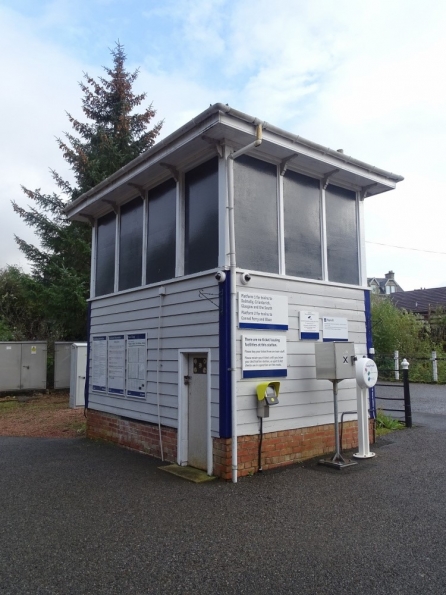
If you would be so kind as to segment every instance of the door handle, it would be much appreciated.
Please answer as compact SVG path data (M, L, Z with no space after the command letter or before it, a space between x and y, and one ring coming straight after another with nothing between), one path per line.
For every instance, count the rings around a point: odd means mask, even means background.
M28 369L31 367L28 365L23 365L23 367Z
M185 377L184 375L184 383L185 385L189 385L191 380L191 376L186 375Z

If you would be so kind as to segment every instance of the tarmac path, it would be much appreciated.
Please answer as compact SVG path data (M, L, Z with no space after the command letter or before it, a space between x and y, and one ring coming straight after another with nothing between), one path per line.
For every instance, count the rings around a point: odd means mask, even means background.
M241 479L236 485L219 481L196 485L159 471L160 461L104 443L81 439L0 438L0 594L7 595L248 594L351 595L390 594L418 595L446 593L446 478L444 461L446 453L446 416L437 412L438 427L423 425L389 434L373 447L376 457L340 471L317 465L315 461Z

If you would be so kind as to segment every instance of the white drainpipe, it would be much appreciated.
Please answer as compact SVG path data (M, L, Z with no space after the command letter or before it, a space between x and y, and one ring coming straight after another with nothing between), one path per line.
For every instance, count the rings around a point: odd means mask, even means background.
M232 439L232 482L237 483L238 452L237 437L237 391L236 368L236 348L237 344L236 335L237 328L236 311L237 286L236 277L236 259L235 236L234 197L234 187L233 164L229 160L233 161L238 157L246 153L252 148L258 147L262 142L262 124L256 121L256 140L237 151L231 153L228 157L227 165L228 175L228 213L229 235L230 275L231 311L231 317L230 321L231 329L231 413Z

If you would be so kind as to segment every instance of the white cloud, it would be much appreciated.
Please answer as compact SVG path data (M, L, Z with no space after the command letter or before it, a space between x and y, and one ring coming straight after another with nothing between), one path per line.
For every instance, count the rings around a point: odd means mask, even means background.
M446 252L443 169L446 122L444 70L446 5L430 0L424 2L372 0L319 0L315 3L284 0L274 5L268 0L168 0L149 3L134 1L130 12L123 4L122 19L140 42L138 47L147 48L136 90L147 92L164 123L163 137L219 100L302 136L404 176L396 191L366 199L367 240ZM10 198L26 203L18 185L54 189L48 168L53 167L65 175L70 173L53 138L69 128L65 109L79 115L81 94L77 84L86 69L94 75L102 71L99 64L92 68L63 45L63 36L80 42L78 55L88 55L92 38L95 50L108 34L113 40L121 36L116 10L118 4L105 0L72 4L66 1L49 2L39 19L28 19L0 7L0 50L10 58L4 62L4 78L10 82L9 91L0 97L1 112L9 115L0 124L3 159L0 181L0 264L16 261L12 232L27 238L30 230L23 226L9 205ZM392 268L403 288L446 285L445 256L404 251L368 244L368 274L380 276ZM58 30L58 43L48 40L49 32ZM134 61L129 51L129 69ZM96 22L90 19L95 9Z
M3 62L2 76L10 83L0 98L1 113L8 115L0 120L0 132L2 158L0 184L0 201L2 216L0 220L0 266L18 263L26 265L12 238L14 234L34 243L35 237L31 231L12 210L11 199L23 207L28 202L19 186L23 185L33 189L39 187L52 192L54 186L49 170L50 166L66 175L67 170L54 138L69 127L64 109L77 110L73 98L79 94L76 82L82 69L80 64L61 53L60 49L35 37L32 23L5 9L0 9L2 28L0 39L0 52L9 59Z

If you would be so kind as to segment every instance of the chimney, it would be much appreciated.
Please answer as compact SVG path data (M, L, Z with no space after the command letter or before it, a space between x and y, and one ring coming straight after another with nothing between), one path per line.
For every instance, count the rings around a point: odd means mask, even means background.
M395 274L391 269L389 272L385 274L385 278L388 280L394 280Z

